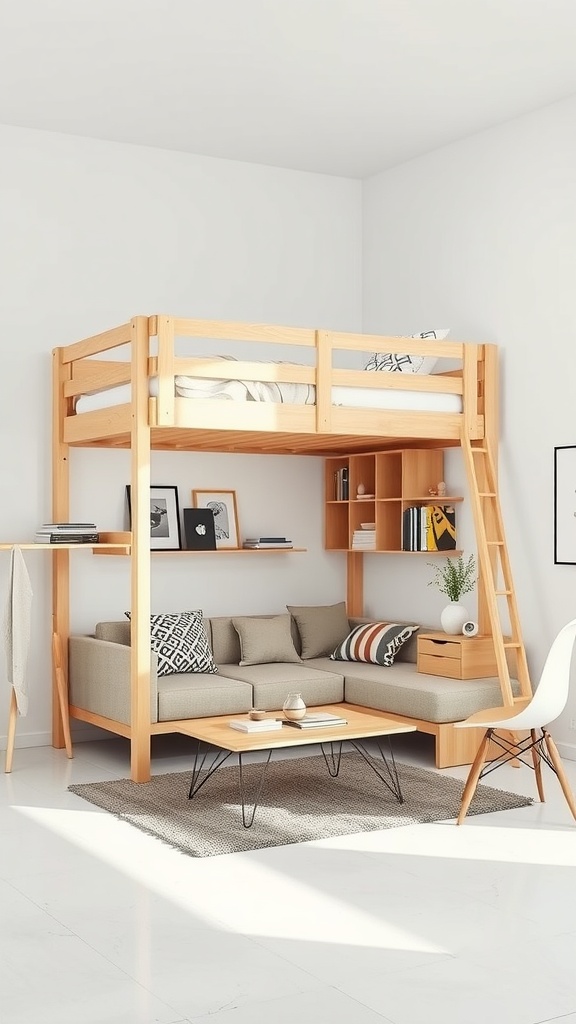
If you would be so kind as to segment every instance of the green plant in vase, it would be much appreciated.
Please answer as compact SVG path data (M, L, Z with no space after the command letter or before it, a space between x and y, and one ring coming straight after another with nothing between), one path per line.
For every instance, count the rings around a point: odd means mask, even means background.
M463 557L445 559L443 564L438 565L429 562L434 571L434 577L429 581L429 585L437 586L438 590L449 598L450 604L445 607L441 614L442 627L447 634L461 634L463 624L468 618L468 613L466 609L459 601L462 596L473 591L476 584L476 567L474 555L470 555L466 562Z

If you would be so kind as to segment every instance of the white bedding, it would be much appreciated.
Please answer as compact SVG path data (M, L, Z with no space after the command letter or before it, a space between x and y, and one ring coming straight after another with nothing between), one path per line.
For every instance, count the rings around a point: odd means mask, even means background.
M316 391L312 385L283 383L249 382L175 377L175 392L178 397L224 400L278 402L314 405ZM397 389L379 389L337 386L332 388L332 404L336 406L393 410L436 411L458 413L462 411L462 400L460 395ZM96 410L130 402L131 396L131 385L121 385L93 395L82 396L77 400L76 409L78 413ZM157 378L150 378L150 394L155 397L158 393Z

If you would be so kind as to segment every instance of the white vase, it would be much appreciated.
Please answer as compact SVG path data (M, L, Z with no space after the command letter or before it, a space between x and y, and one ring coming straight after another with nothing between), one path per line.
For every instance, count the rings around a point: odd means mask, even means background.
M283 710L286 718L293 721L297 721L303 719L307 710L305 703L300 693L289 693L283 705Z
M451 601L443 610L441 614L441 624L445 633L453 635L460 634L464 624L468 619L468 613L465 607L457 601Z

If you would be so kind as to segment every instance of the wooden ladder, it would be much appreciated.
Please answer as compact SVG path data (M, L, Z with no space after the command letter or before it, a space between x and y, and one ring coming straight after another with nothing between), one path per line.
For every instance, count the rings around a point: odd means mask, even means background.
M517 701L531 699L532 689L520 624L498 492L495 466L490 450L483 441L471 441L463 436L462 446L472 506L481 576L484 584L484 593L493 639L503 701L504 705L511 706ZM520 686L520 693L516 698L512 691L507 656L508 649L515 653L517 675ZM506 602L511 633L510 638L505 639L502 624L503 598Z

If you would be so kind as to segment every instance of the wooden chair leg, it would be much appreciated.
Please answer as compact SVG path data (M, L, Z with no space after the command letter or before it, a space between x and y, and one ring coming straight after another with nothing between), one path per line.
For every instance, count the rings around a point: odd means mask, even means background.
M56 633L53 633L52 640L52 648L54 668L57 689L59 708L61 717L64 736L65 746L68 758L72 758L73 754L69 720L69 712L68 695L65 676L63 669L62 649L60 636Z
M576 802L562 764L561 759L553 739L547 731L543 729L545 743L551 760L558 777L564 795L574 818L576 819Z
M542 774L541 758L537 745L537 734L536 730L531 730L531 737L533 744L531 751L535 774L537 787L540 801L545 803L545 799Z
M457 821L458 826L463 823L472 799L476 790L481 772L486 760L486 756L492 734L492 730L487 730L481 742L470 770L465 786L462 798L460 810Z
M5 765L5 773L10 773L12 770L12 766L16 727L17 715L18 715L16 695L14 688L11 686L11 694L7 737L7 743Z

